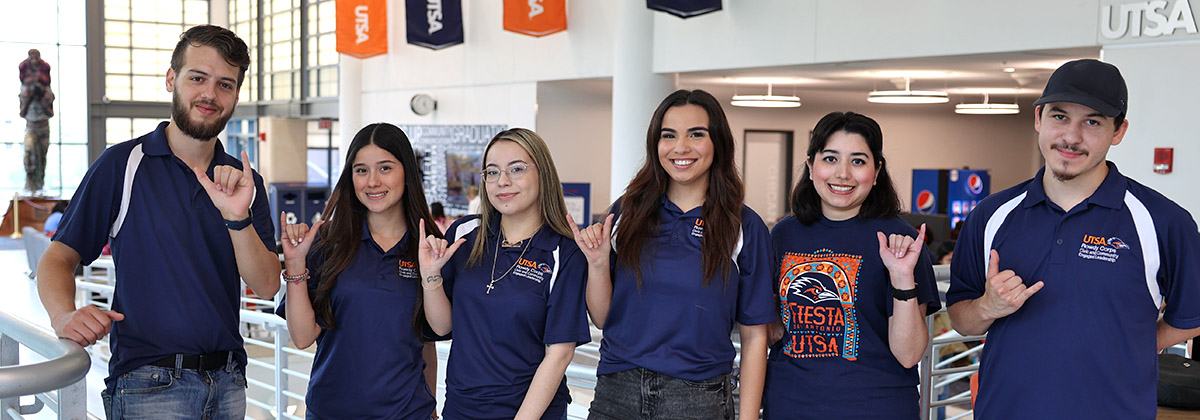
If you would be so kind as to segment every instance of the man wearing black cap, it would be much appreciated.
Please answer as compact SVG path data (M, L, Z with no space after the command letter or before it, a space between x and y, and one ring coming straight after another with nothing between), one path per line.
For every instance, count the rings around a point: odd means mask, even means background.
M1156 412L1157 351L1200 333L1200 257L1200 233L1190 213L1159 193L1122 175L1106 157L1110 147L1119 144L1127 132L1127 87L1117 67L1094 59L1068 62L1053 73L1035 107L1035 128L1045 165L1033 179L984 199L966 220L954 252L947 303L955 329L965 335L989 334L981 360L975 419L1155 419Z

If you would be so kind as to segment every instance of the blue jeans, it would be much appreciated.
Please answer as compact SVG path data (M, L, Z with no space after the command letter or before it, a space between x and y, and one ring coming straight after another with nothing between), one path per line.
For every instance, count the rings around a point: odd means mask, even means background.
M192 420L196 419L213 420L241 420L245 418L246 408L246 379L243 369L231 362L222 368L206 371L148 366L142 366L118 377L113 387L102 392L106 415L109 420Z
M636 368L599 376L588 416L588 420L617 420L640 419L644 420L667 419L711 420L729 420L734 418L734 407L730 380L727 374L700 381L692 381L678 378L641 368Z

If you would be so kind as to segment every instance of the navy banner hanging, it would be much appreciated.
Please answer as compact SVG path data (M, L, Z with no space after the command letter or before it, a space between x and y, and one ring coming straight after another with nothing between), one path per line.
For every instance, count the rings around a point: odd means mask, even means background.
M722 0L647 0L647 6L649 9L668 13L681 18L689 18L721 10L722 8Z
M406 0L406 9L407 43L436 50L463 43L464 39L461 0Z

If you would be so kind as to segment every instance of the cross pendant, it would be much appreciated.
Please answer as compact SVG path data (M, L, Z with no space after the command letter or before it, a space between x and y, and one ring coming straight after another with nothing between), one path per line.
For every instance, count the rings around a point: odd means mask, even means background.
M490 292L494 289L494 285L493 287L494 282L490 282L486 287L487 288L487 292L484 294L490 294Z

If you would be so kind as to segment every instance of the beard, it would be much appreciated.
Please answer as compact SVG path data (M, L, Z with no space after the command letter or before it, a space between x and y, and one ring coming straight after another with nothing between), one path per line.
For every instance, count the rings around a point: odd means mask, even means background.
M1072 180L1079 176L1083 171L1072 173L1057 170L1052 166L1048 166L1056 180L1063 182ZM1087 156L1089 152L1081 147L1064 143L1050 145L1051 150L1064 150L1075 153L1082 153L1083 156Z
M178 91L173 93L172 110L172 120L183 133L198 140L205 141L215 138L220 132L224 130L225 126L232 116L232 110L228 113L220 117L209 125L202 122L193 122L188 116L188 108L183 104L178 95ZM210 101L203 101L202 103L209 106L220 108L214 103ZM225 110L218 109L218 113Z

